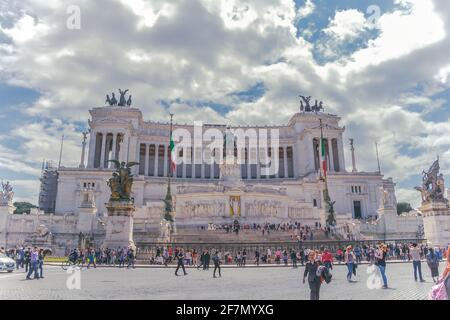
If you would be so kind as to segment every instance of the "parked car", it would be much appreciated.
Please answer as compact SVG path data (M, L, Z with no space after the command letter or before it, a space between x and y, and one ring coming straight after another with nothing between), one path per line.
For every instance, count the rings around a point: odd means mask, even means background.
M11 272L15 271L16 265L15 261L7 256L5 255L7 254L0 253L0 271L4 271Z

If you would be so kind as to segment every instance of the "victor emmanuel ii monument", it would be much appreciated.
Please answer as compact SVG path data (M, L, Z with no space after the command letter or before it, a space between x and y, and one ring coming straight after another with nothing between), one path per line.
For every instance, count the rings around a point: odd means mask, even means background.
M347 172L344 155L345 127L341 126L339 116L326 113L322 102L310 105L311 97L302 97L300 111L292 115L287 123L282 125L240 127L218 124L198 124L163 123L144 119L140 109L132 106L131 95L126 99L127 90L120 90L119 102L113 94L107 97L107 105L90 109L89 136L84 133L80 165L72 168L62 167L53 174L47 172L43 175L40 205L43 211L36 211L30 215L11 215L11 203L6 200L11 196L7 188L3 192L0 231L2 243L24 244L39 241L57 249L76 245L83 241L98 245L128 245L168 239L168 229L176 229L180 235L185 230L196 230L198 226L238 222L242 224L297 222L312 225L317 222L349 227L359 234L379 238L390 236L415 238L422 221L420 216L396 217L395 183L378 172L362 172L357 170L353 142L351 146L352 170ZM167 204L174 223L169 228L167 221ZM435 213L439 206L434 204L432 209Z

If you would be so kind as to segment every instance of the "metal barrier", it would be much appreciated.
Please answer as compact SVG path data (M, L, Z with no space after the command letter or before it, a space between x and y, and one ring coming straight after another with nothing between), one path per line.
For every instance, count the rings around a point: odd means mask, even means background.
M194 250L199 253L205 250L212 252L217 250L222 253L228 252L234 256L240 251L241 252L245 249L248 257L253 257L255 252L258 251L262 254L266 253L269 248L274 254L276 250L289 251L293 249L297 251L308 248L309 249L319 250L328 249L331 253L335 254L338 249L344 249L349 245L361 248L365 246L374 247L381 243L388 245L405 244L409 244L413 243L422 244L426 244L426 239L382 239L378 240L341 240L319 241L291 241L277 242L271 241L254 243L248 242L216 243L203 243L199 242L181 243L160 243L148 242L150 243L141 242L137 244L137 251L138 259L144 259L156 254L157 249L161 249L171 247L186 250Z

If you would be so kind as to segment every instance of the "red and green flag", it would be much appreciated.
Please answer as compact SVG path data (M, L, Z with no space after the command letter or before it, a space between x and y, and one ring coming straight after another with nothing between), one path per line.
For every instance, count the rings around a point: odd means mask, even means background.
M326 153L325 140L322 136L321 138L321 165L323 173L323 176L326 177L327 173L327 168Z
M170 151L169 155L170 159L169 158L172 171L172 173L175 172L176 165L175 158L176 160L175 148L175 144L173 138L172 133L171 131L170 138L170 143L169 145Z
M323 137L323 131L322 120L320 120L320 131L321 135L320 142L320 151L321 167L323 178L326 178L327 172L327 166L326 151L325 140Z

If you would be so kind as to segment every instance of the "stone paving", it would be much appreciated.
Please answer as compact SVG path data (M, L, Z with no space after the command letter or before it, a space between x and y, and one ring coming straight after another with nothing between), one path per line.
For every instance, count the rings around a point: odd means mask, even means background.
M111 268L83 269L80 273L80 289L69 290L66 285L70 275L57 266L46 266L44 270L44 279L26 281L24 272L0 273L0 300L20 299L135 299L206 300L210 299L227 300L264 300L268 299L299 300L309 299L308 285L300 283L304 268L294 269L290 267L252 268L222 268L222 278L212 278L212 268L208 271L198 270L194 268L187 268L188 275L175 277L173 268L146 268L126 269ZM357 270L356 282L350 284L346 280L346 269L344 265L334 267L333 280L330 284L322 284L321 299L336 300L399 300L425 299L432 285L429 268L422 262L423 273L427 283L414 282L412 263L393 263L386 266L390 289L368 289L367 279L375 274L367 274L368 265L360 265Z

